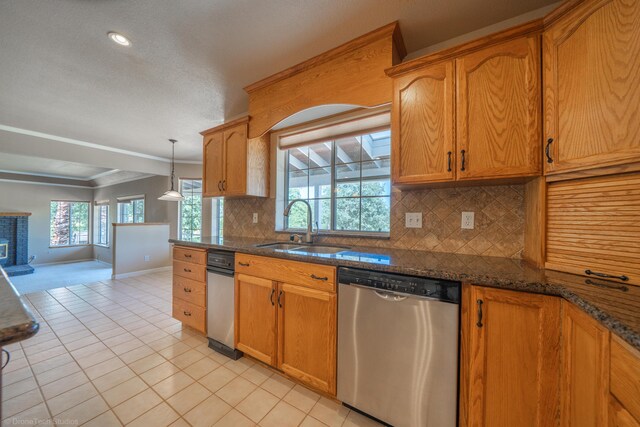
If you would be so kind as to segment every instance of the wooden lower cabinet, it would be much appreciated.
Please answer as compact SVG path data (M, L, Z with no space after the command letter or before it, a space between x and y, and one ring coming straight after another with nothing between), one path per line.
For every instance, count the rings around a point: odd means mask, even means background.
M635 426L640 425L640 351L631 347L617 336L612 336L610 348L610 390L611 398L617 402L617 406L613 405L614 413L609 416L610 425L619 426Z
M336 395L336 353L337 299L335 294L283 283L279 285L278 302L278 368L290 376L332 395Z
M206 249L174 246L173 251L173 275L172 298L172 316L186 325L206 335L207 318L206 309L207 302L206 285L206 263L207 253Z
M570 303L562 301L563 318L562 323L563 347L563 357L561 381L562 411L561 423L562 427L595 427L607 425L607 410L609 390L609 343L610 333L595 320Z
M235 310L235 340L236 348L257 359L272 366L276 366L276 309L275 302L276 284L270 280L241 274L237 274L235 284L235 293L236 297Z
M608 427L640 427L640 422L635 419L622 405L612 394L609 399L608 416Z
M560 299L555 297L483 287L464 285L463 290L463 305L462 309L460 425L498 427L557 426L559 422L559 411L560 323Z
M291 281L300 283L286 283L276 280L272 277L257 277L243 273L236 274L236 315L235 333L236 347L250 356L280 370L289 376L319 391L335 396L336 392L336 380L337 298L335 290L326 290L328 281L335 283L335 268L331 267L326 280L318 280L316 285L309 283L305 275L291 275ZM244 271L259 264L264 258L239 254L236 258L236 271ZM273 276L277 276L279 270L278 263L287 261L272 259L272 268ZM269 276L269 271L255 267L255 271L264 276ZM309 268L327 266L316 266L309 263Z

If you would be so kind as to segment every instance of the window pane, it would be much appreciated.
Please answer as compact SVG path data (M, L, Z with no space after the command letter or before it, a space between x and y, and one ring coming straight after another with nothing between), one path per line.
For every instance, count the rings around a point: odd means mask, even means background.
M331 198L331 173L330 168L317 168L309 170L309 188L308 193L310 198Z
M374 197L370 198L362 198L362 231L377 232L389 232L390 228L390 197Z
M71 204L71 225L70 227L71 231L70 236L72 245L85 244L89 244L89 204L77 202Z
M390 174L390 162L389 158L384 160L372 161L362 162L362 178L389 176Z
M348 182L344 183L336 183L336 197L356 197L360 196L360 182Z
M144 199L138 199L133 201L133 212L132 214L134 223L143 223L145 222L144 217Z
M389 178L385 179L379 180L367 180L362 182L362 196L381 196L390 195L391 186Z
M313 221L318 223L318 229L325 230L331 230L331 199L318 199L316 200L311 200L310 203L314 210ZM314 228L315 230L315 223Z
M307 227L307 208L304 203L298 202L293 205L290 210L288 218L288 228L301 229Z
M359 231L360 215L360 198L338 198L336 201L336 208L335 212L336 218L336 229L338 230Z
M308 197L308 170L300 170L298 171L289 171L289 184L288 199L291 200L298 198L307 199Z
M321 143L312 145L308 147L309 167L312 168L317 167L330 166L332 153L331 146L331 142Z
M360 180L360 163L352 163L350 164L336 165L336 181L347 180Z
M64 246L69 245L70 240L69 227L70 205L68 202L62 202L52 201L50 207L50 246Z
M385 130L387 131L378 132L362 136L362 141L363 161L368 160L374 160L389 159L390 157L391 138L390 130Z
M289 150L289 169L294 170L307 169L309 166L308 147L302 147Z
M202 180L180 180L180 191L184 198L179 204L180 226L180 238L187 239L196 240L201 237L202 221Z
M360 137L349 137L336 140L336 163L344 163L359 162L361 159L361 150Z

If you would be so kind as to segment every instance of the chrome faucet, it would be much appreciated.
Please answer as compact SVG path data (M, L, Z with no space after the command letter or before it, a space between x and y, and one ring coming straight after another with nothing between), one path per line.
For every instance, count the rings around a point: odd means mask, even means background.
M306 205L308 210L307 219L307 231L305 237L305 243L309 244L313 243L312 218L312 209L310 205L306 200L300 199L293 199L288 205L285 209L283 213L284 216L287 217L289 216L290 210L293 204L297 202L302 202ZM316 228L317 230L317 225Z

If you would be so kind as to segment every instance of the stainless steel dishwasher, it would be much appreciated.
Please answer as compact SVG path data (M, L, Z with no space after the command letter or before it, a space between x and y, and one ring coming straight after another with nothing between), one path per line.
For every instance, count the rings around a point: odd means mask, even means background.
M457 421L459 316L460 282L424 278L349 268L339 268L338 323L338 373L337 396L343 403L388 424L398 427L454 427Z

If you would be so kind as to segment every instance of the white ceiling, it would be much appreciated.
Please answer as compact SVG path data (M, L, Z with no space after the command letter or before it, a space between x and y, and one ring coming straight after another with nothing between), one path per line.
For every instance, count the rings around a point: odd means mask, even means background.
M247 98L242 87L327 50L392 21L399 20L407 49L412 52L550 4L555 0L183 0L1 0L0 5L0 128L0 149L11 144L14 153L21 150L13 138L34 138L14 129L51 135L52 140L63 138L165 158L170 156L169 138L177 138L176 157L181 161L197 161L201 155L200 131L247 111ZM132 46L126 49L111 42L106 35L108 31L118 31L132 39ZM87 164L101 164L88 157ZM40 144L49 137L40 135Z
M103 168L82 164L59 160L53 160L44 158L3 153L0 157L0 171L8 171L16 173L26 173L48 177L88 180L94 179L111 171L107 168Z

